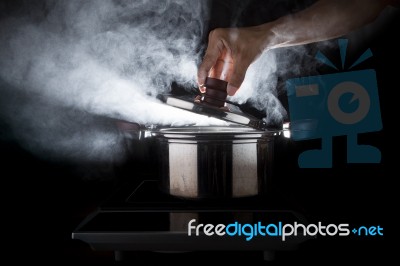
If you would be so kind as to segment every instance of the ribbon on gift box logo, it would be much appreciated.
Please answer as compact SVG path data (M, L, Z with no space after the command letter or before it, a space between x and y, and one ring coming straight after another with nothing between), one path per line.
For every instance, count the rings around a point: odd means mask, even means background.
M342 72L331 74L295 78L287 80L286 84L291 124L291 137L296 141L321 138L322 146L320 150L309 150L300 154L298 159L299 167L304 168L332 168L332 137L347 135L347 163L378 163L382 160L380 150L374 146L357 144L357 134L380 131L382 127L379 99L375 70L371 69L362 70ZM340 38L339 43L342 71L344 69L348 40ZM369 48L350 66L349 70L372 56L372 52ZM329 59L319 51L315 58L334 69L339 70Z

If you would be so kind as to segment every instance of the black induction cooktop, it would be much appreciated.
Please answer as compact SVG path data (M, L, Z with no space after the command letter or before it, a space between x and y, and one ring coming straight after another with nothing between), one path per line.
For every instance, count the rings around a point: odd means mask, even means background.
M72 234L72 238L87 242L94 250L127 251L190 251L213 250L258 250L268 254L275 251L295 249L301 243L311 238L300 235L293 237L287 237L284 241L278 234L274 236L256 234L256 226L271 224L278 230L281 225L287 223L294 224L295 222L307 225L307 221L301 214L286 207L283 200L264 197L254 197L242 199L224 200L187 200L170 196L157 189L157 182L153 180L145 180L138 184L124 186L114 194L80 224ZM230 235L205 234L200 224L223 225L234 225ZM247 230L241 231L238 226L247 225ZM189 236L188 223L192 226ZM199 233L195 233L199 224ZM251 238L249 233L252 229Z

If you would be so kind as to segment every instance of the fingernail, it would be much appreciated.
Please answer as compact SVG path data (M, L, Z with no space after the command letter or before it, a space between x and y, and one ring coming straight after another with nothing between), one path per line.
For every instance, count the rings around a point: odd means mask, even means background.
M227 92L229 96L231 96L235 95L236 92L239 88L236 87L229 84L228 84L227 88Z
M205 84L200 84L199 87L199 89L201 93L205 93L206 89L207 88L203 85Z

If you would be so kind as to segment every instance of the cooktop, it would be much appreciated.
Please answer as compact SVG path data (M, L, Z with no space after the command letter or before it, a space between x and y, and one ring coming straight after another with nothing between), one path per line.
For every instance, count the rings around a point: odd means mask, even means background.
M282 200L270 197L254 197L242 199L220 200L189 200L173 197L163 193L157 188L157 182L153 180L145 180L138 184L124 186L103 203L78 226L72 234L72 239L78 239L87 243L95 250L106 250L115 251L116 255L124 251L157 251L170 252L216 250L244 250L263 251L265 255L281 250L292 250L311 237L301 235L290 236L283 240L279 233L282 224L294 224L295 222L307 225L307 220L298 212L285 208L286 203ZM269 234L262 234L259 228L265 231L265 226L273 224ZM230 230L223 231L229 224ZM208 229L204 230L207 224Z

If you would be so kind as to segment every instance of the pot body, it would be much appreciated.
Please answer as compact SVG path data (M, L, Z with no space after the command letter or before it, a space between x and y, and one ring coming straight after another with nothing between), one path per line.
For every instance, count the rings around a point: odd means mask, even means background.
M160 186L163 191L174 196L195 199L237 198L261 195L267 194L273 167L274 147L274 139L277 132L259 131L245 127L183 127L181 128L168 128L159 130L152 135L158 139L160 162Z

